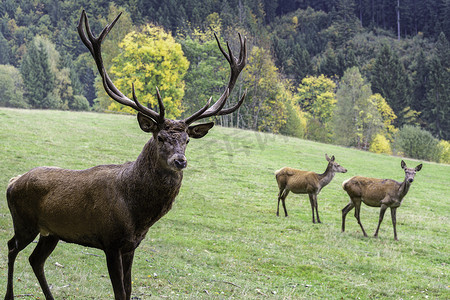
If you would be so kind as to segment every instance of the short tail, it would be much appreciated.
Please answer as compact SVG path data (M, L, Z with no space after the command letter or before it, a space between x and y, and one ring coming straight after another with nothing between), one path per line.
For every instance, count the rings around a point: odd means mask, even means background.
M284 169L280 169L274 172L274 173L276 177L280 174L279 173Z
M342 183L342 187L345 191L346 187L346 184L353 178L350 178L346 180Z

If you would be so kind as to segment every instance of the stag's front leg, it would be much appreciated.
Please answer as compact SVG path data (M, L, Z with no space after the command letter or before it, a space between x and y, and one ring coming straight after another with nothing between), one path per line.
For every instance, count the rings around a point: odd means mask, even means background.
M126 300L127 295L126 295L124 283L124 279L123 264L122 257L121 253L119 249L109 249L104 251L106 256L108 270L111 281L113 287L115 298L117 300Z
M376 231L374 235L374 237L378 237L378 233L380 228L381 223L383 220L385 212L387 208L388 207L384 204L381 204L381 208L380 212L378 225ZM395 226L394 227L395 229Z
M131 285L132 279L131 273L134 254L134 250L129 252L122 255L122 259L123 277L124 286L126 294L126 299L129 300L131 299L132 283Z
M398 208L391 207L391 216L393 225L394 235L394 240L397 241L398 241L396 227L396 209Z

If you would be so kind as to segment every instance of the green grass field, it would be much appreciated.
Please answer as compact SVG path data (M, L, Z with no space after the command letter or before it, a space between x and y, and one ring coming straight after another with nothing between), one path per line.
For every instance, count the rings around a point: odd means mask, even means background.
M378 238L364 238L352 212L348 214L345 233L340 233L341 209L350 201L340 185L346 178L357 175L403 180L404 173L400 166L401 158L381 155L287 137L219 127L214 127L204 139L190 141L187 152L188 166L180 193L171 211L151 228L146 238L136 252L133 270L133 299L163 298L176 299L219 298L260 299L450 299L449 263L450 166L425 162L397 214L398 243L394 241L390 213L386 214ZM34 167L46 165L75 169L81 169L100 164L120 163L135 159L150 136L140 131L134 116L56 111L15 110L0 108L0 298L4 294L6 287L7 261L7 242L13 235L11 218L6 203L5 191L9 179ZM98 250L61 242L46 263L46 275L56 299L113 299L113 294L103 253ZM273 172L285 166L323 172L326 166L325 153L336 156L336 161L348 169L348 173L336 175L334 179L318 196L321 224L312 224L308 196L290 194L287 199L288 218L275 216L277 187ZM18 255L15 274L15 294L24 299L42 299L43 295L27 259L34 247L33 243ZM362 206L361 219L369 235L373 235L378 221L379 209ZM421 162L405 159L410 168Z

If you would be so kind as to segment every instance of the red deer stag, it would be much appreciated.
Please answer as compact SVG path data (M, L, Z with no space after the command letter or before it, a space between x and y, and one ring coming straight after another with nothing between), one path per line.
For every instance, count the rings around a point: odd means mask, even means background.
M106 256L107 267L116 299L131 299L131 270L135 250L144 238L150 227L169 211L181 185L184 169L187 165L185 150L190 137L195 138L202 138L214 124L189 125L195 121L212 116L232 113L242 104L245 95L232 107L224 109L227 99L246 63L246 40L240 36L240 49L239 58L235 57L228 45L228 53L224 51L217 37L217 45L231 66L231 74L227 87L219 99L211 106L207 104L197 112L183 120L172 120L164 118L164 107L158 91L159 113L143 106L139 103L133 90L132 100L123 95L114 85L103 66L101 51L101 43L121 15L103 29L98 38L94 36L90 29L85 11L83 11L77 28L81 39L93 56L103 81L104 88L111 98L138 111L137 119L142 131L152 133L152 137L144 147L136 161L117 165L102 165L84 170L69 170L52 167L38 167L20 176L11 179L7 189L7 201L13 220L14 236L8 243L8 281L5 299L13 299L13 272L16 255L40 234L38 243L29 259L30 263L43 291L46 299L54 299L44 276L44 263L56 246L59 240L96 248L103 250Z
M321 224L318 211L317 196L320 192L322 188L329 184L335 175L336 172L341 173L345 173L348 171L337 163L333 155L330 159L326 153L325 156L328 163L326 170L322 175L311 171L306 171L285 167L275 172L277 182L279 189L277 211L277 216L279 216L279 211L280 199L282 202L286 218L288 215L285 204L285 200L290 191L296 194L309 194L309 197L312 210L312 222L316 223L314 212L315 211L317 218L317 222Z
M403 198L406 196L417 172L421 170L423 164L420 164L414 168L408 168L402 159L401 166L405 172L405 179L402 183L389 179L382 179L370 178L359 176L355 176L343 182L343 188L348 194L350 198L350 202L342 210L342 232L345 232L345 220L347 213L355 207L355 217L362 230L364 236L367 237L367 235L360 220L360 212L361 202L372 207L381 207L378 225L376 230L374 236L377 237L386 209L390 207L394 233L394 239L398 241L396 229L396 209L401 206Z

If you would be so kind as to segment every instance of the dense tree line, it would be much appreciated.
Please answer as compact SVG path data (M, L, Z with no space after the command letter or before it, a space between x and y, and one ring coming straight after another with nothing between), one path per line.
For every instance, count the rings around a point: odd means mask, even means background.
M1 106L85 110L125 110L110 100L104 92L91 57L79 39L76 28L82 8L87 11L93 32L97 33L119 13L123 12L120 20L103 44L104 62L112 79L123 92L130 94L133 82L140 100L147 105L155 106L155 85L160 87L171 117L182 117L203 106L209 97L218 98L228 75L227 66L213 36L214 31L222 43L229 41L232 48L238 48L237 31L248 38L248 64L230 101L237 101L247 87L247 100L238 113L218 119L222 125L287 134L325 142L335 143L383 152L404 151L395 140L404 127L428 131L434 139L450 140L450 20L450 0L391 0L217 0L115 1L3 0L0 4L0 102ZM348 98L353 92L355 97L353 105ZM360 87L357 91L348 82Z

